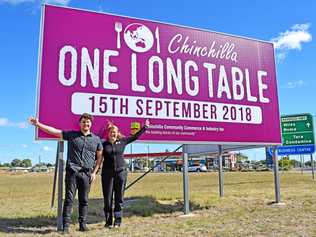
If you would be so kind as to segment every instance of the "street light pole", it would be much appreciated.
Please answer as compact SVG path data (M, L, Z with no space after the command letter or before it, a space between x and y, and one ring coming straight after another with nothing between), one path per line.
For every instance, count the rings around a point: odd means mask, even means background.
M149 144L147 144L147 167L149 171Z
M134 167L133 158L130 159L131 163L131 172L134 172ZM131 155L133 154L132 145L131 143L130 147L130 151Z

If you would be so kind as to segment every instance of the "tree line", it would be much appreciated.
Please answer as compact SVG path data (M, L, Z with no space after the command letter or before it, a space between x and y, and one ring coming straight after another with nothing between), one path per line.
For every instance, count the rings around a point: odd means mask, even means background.
M0 167L24 167L26 168L34 166L32 164L32 163L31 159L14 159L9 163L0 163ZM50 167L54 165L50 163L48 163L41 162L35 165L36 166L45 166Z

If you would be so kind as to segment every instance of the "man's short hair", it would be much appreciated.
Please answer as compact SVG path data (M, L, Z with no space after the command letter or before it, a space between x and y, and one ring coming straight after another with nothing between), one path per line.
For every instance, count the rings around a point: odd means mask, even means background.
M79 121L80 123L82 119L87 119L91 121L92 123L93 119L93 116L92 115L87 113L83 113L80 118Z

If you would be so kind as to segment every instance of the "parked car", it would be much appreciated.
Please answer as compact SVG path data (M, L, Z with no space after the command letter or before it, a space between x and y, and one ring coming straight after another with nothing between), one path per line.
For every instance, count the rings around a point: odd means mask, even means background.
M192 164L194 165L189 165L188 167L188 171L191 172L205 172L207 171L207 167L203 164Z

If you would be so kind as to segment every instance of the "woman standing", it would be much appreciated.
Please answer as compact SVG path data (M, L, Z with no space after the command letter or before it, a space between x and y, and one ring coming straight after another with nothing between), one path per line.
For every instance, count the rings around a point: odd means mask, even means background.
M112 123L109 123L106 128L106 139L103 143L103 154L102 179L102 186L104 201L104 210L105 218L106 222L105 227L112 227L113 221L112 205L113 195L114 192L114 227L119 227L122 222L122 210L124 198L124 192L127 176L127 171L125 166L125 162L123 156L126 145L136 140L146 129L150 123L148 119L147 119L144 126L137 132L133 135L129 137L124 137L120 132L117 126ZM102 161L98 160L92 176L96 176L95 175L101 165Z

